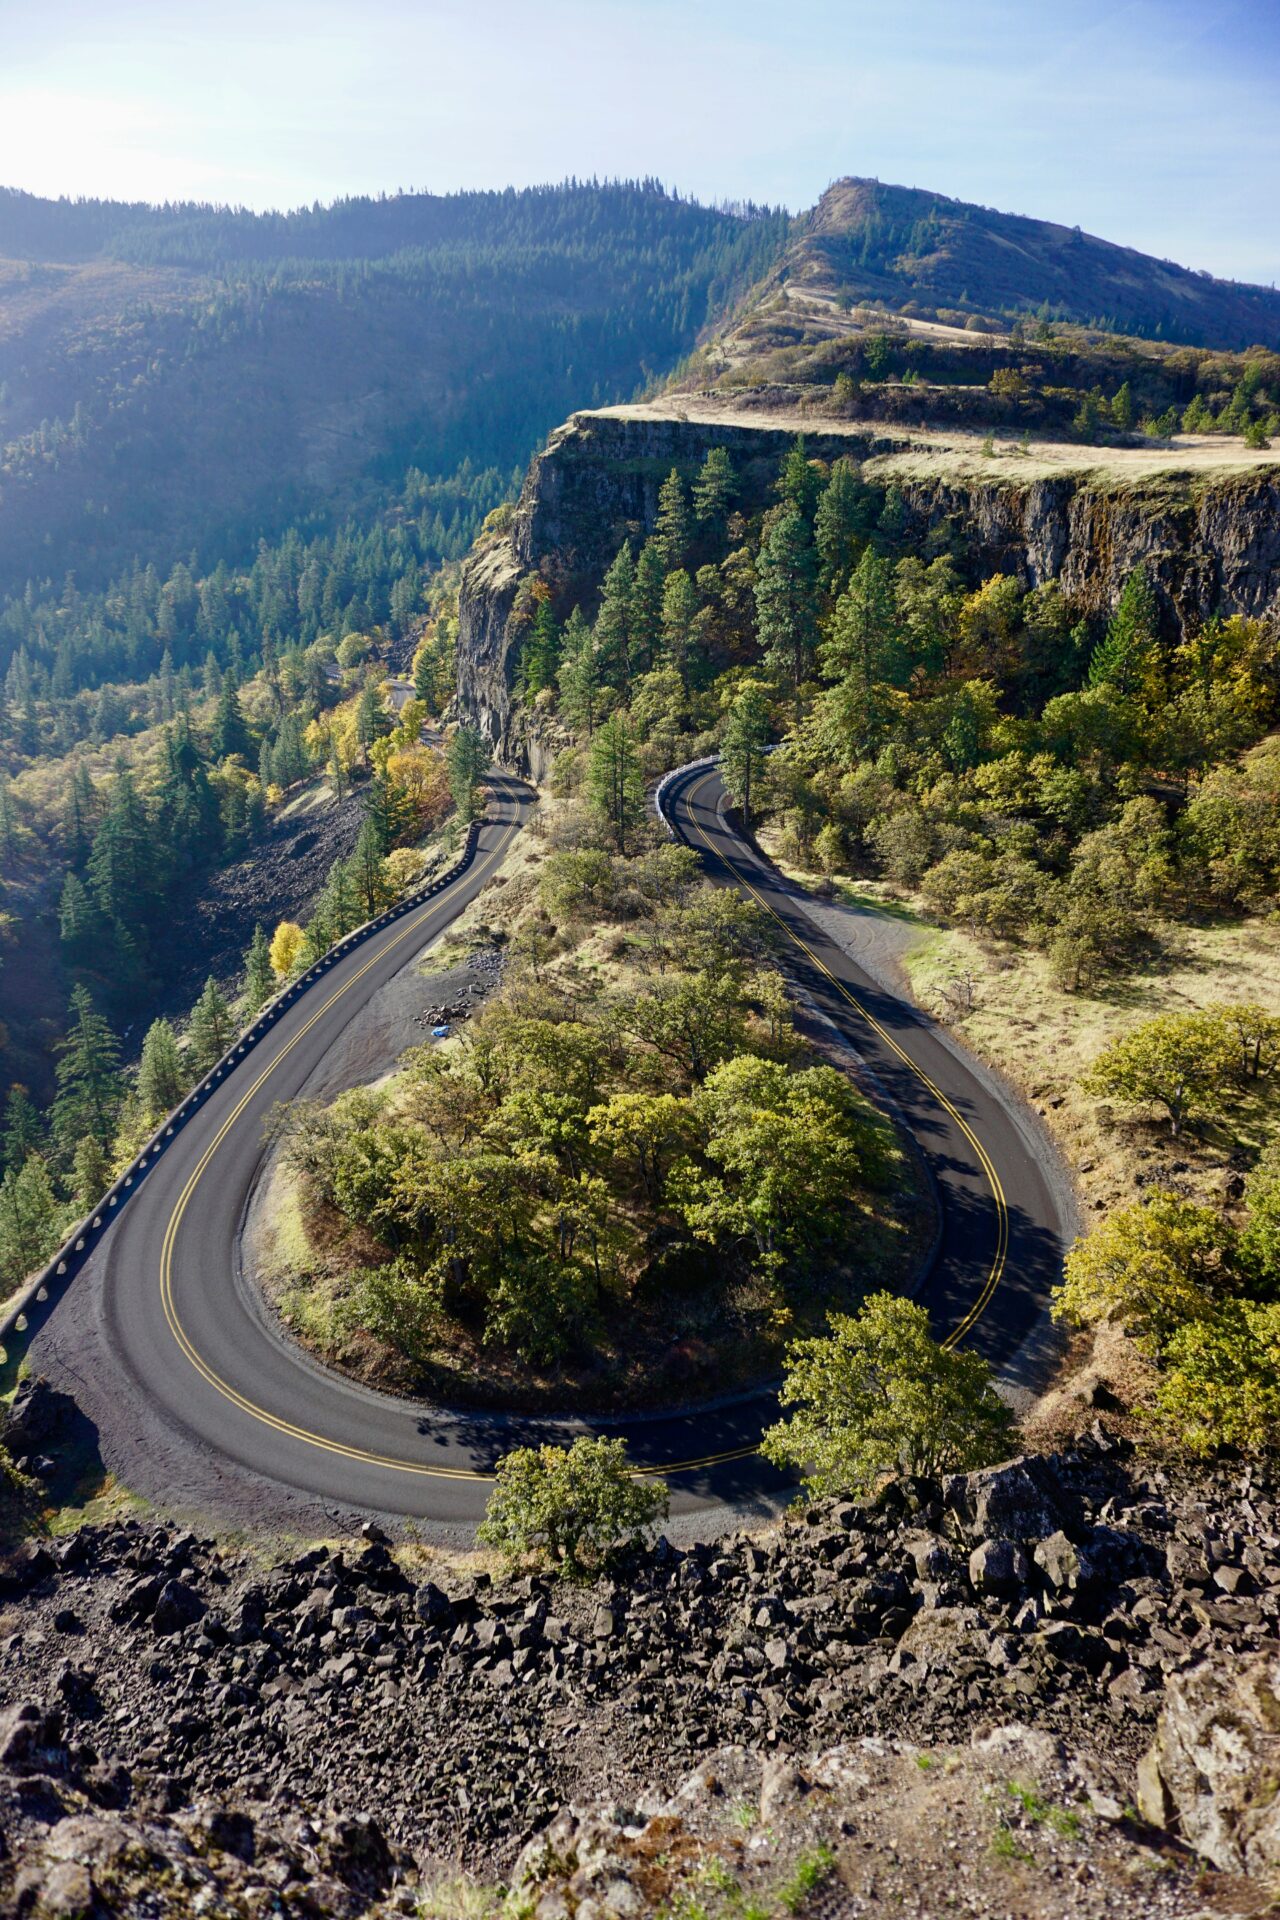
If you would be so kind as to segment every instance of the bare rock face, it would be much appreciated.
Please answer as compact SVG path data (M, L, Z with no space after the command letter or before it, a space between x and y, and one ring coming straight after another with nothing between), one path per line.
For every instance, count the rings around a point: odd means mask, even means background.
M1154 1825L1176 1829L1181 1838L1221 1869L1280 1882L1280 1654L1260 1653L1230 1665L1211 1661L1170 1677L1154 1742L1139 1767L1139 1806L1144 1817Z

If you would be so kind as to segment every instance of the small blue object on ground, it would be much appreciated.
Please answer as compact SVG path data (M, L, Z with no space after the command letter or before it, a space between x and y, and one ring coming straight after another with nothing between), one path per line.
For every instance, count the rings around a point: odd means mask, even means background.
M448 1037L450 1031L449 1026L446 1024L437 1026L432 1029L432 1037L439 1039Z

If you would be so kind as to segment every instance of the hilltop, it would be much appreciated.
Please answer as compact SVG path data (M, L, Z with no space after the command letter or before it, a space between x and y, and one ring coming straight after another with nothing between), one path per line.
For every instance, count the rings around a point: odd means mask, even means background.
M963 328L975 316L1012 318L1033 313L1107 330L1189 345L1242 349L1253 344L1280 346L1280 295L1275 290L1225 281L1053 222L1002 212L931 192L849 177L833 184L810 212L798 219L792 237L765 280L762 294L786 287L829 297L838 306L877 301L906 314L919 313Z

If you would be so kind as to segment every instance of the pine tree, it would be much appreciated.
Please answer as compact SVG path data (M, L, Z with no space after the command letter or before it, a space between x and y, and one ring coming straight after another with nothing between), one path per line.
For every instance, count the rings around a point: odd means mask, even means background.
M753 803L764 766L769 727L769 710L765 690L758 681L747 681L742 687L727 718L722 741L722 765L727 790L741 808L745 825L749 832L753 822Z
M53 1108L53 1130L66 1156L71 1157L79 1140L86 1135L97 1141L105 1151L109 1148L123 1094L119 1065L119 1046L105 1018L97 1013L86 987L77 984L70 997L70 1027L64 1039L56 1044L55 1051L61 1055L57 1065L57 1093Z
M687 682L691 636L699 608L698 593L687 571L681 568L668 575L664 587L661 620L662 654L680 673Z
M31 1153L19 1169L8 1171L0 1185L0 1273L6 1292L41 1267L57 1247L60 1235L60 1212L47 1165L39 1154Z
M604 683L625 694L631 675L631 627L634 586L634 565L629 544L623 544L611 565L603 582L600 605L595 625L595 648L599 671Z
M18 1171L30 1153L39 1149L42 1137L42 1129L39 1115L24 1086L16 1083L10 1090L6 1103L2 1147L2 1164L6 1171Z
M78 874L69 870L64 879L59 906L59 934L66 958L73 965L85 965L95 958L101 959L100 943L103 929L102 915Z
M683 482L678 469L673 467L659 490L656 535L658 548L667 571L683 566L690 540L689 510Z
M192 1071L197 1079L203 1077L217 1062L231 1045L235 1031L229 1006L214 978L209 977L192 1012L189 1032Z
M1163 696L1164 669L1159 642L1159 608L1145 565L1140 563L1129 575L1105 634L1092 653L1087 677L1090 687L1109 686L1122 696L1142 699L1153 710Z
M0 862L6 865L11 863L17 851L17 829L16 812L9 777L0 770Z
M698 525L707 526L714 535L722 535L729 511L737 492L737 478L729 453L725 447L714 447L708 451L692 489L694 509Z
M525 697L532 699L547 686L554 685L559 656L559 629L549 599L541 599L538 603L533 623L522 650L521 667Z
M645 543L635 568L630 621L631 645L631 672L634 677L645 672L654 664L660 650L663 597L667 570L663 550L658 540L652 539Z
M387 844L377 821L366 817L361 826L349 866L350 879L364 918L373 918L386 903L388 889L383 867Z
M245 969L243 991L248 1016L251 1020L276 991L276 982L270 959L270 945L263 926L259 923L255 928L251 943L245 954Z
M833 466L829 480L820 498L815 517L815 538L819 559L822 584L826 592L835 596L842 590L853 562L854 547L861 528L863 493L856 466L849 459L839 459Z
M618 854L626 856L628 835L643 815L643 782L630 721L626 713L615 713L599 729L592 740L586 778L586 788L590 805L611 831Z
M185 1078L173 1028L165 1018L158 1018L151 1024L145 1037L137 1075L137 1093L147 1124L154 1126L178 1103L184 1090Z
M803 437L798 435L783 460L777 484L777 490L780 500L801 514L807 521L812 517L822 485L822 477L818 469L809 458Z
M815 637L815 590L816 556L804 514L793 505L785 509L772 524L762 544L757 565L755 593L758 640L772 672L798 692L812 665Z
M83 1213L89 1212L103 1196L111 1182L111 1169L108 1155L99 1142L90 1136L85 1136L76 1145L71 1178L72 1196L78 1210Z
M210 750L215 761L237 755L247 761L252 749L252 737L241 706L234 672L229 667L223 675L221 691L210 738Z
M824 667L835 676L853 675L865 689L876 681L893 681L898 667L897 627L891 563L868 546L863 553L835 610L823 659Z
M566 624L562 641L560 664L557 677L561 712L567 725L574 731L591 736L600 714L602 703L602 685L595 635L579 608L575 606Z
M478 803L477 791L479 783L489 764L489 749L476 728L464 726L457 729L449 741L445 751L446 770L451 793L460 819L467 824L475 817Z

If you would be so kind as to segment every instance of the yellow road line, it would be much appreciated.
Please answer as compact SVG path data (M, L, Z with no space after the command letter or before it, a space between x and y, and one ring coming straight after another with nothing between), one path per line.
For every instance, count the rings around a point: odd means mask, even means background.
M281 1434L345 1458L422 1477L484 1482L493 1474L464 1468L425 1465L351 1446L285 1420L247 1398L218 1375L200 1356L182 1326L172 1292L172 1261L177 1232L192 1196L217 1149L257 1092L291 1050L344 994L395 946L421 926L415 919L323 1004L256 1079L219 1130L192 1173L168 1223L161 1258L161 1292L166 1320L181 1350L209 1385L242 1411ZM995 1292L1005 1265L1008 1239L1008 1212L999 1178L985 1148L959 1112L923 1070L758 891L729 857L715 848L695 820L692 825L705 846L731 870L738 884L763 906L851 1006L910 1069L956 1123L976 1153L994 1195L998 1224L996 1256L978 1300L943 1344L952 1347L972 1328ZM697 1471L756 1455L758 1446L750 1444L670 1465L638 1468L639 1473L669 1475ZM515 820L485 865L491 869L505 852L518 826ZM711 777L709 773L689 790L689 801Z
M991 1189L997 1213L997 1244L993 1263L976 1301L942 1344L948 1348L957 1344L976 1324L996 1291L1006 1264L1008 1244L1008 1209L997 1171L980 1139L947 1097L869 1010L831 971L807 943L749 881L733 860L713 844L691 813L696 794L715 776L708 772L688 790L691 824L706 848L729 868L738 884L764 908L856 1012L910 1070L955 1122L974 1150Z
M424 915L411 920L401 933L384 945L325 1002L254 1081L223 1124L191 1174L169 1220L162 1249L160 1269L161 1295L166 1320L183 1353L204 1379L227 1400L262 1423L287 1436L297 1438L322 1449L364 1463L397 1469L423 1476L482 1481L493 1476L468 1469L419 1464L346 1445L289 1422L259 1406L225 1381L198 1353L181 1322L172 1291L172 1262L177 1233L193 1193L217 1150L259 1089L300 1041L344 994L403 940L421 929L422 919L434 911L437 902L424 909ZM515 820L481 871L492 868L504 854L519 824Z

